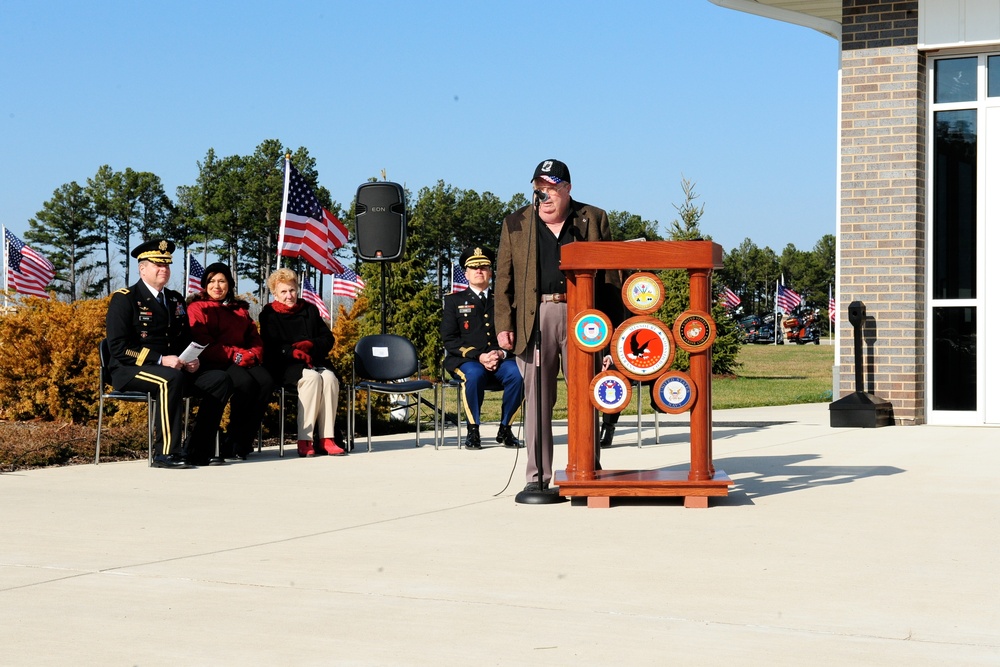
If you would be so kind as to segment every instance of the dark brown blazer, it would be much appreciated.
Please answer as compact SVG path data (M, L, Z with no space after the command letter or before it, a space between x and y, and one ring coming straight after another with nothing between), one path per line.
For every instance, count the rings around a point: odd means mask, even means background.
M537 245L537 228L533 207L526 206L507 216L502 225L494 282L494 306L496 332L515 331L514 354L523 354L532 335L538 298L536 293L537 279L535 260ZM571 200L569 222L574 225L577 241L612 241L612 236L606 211L597 207ZM605 282L621 291L621 280L617 271L607 272L601 271L596 275L595 289L599 294L605 290Z

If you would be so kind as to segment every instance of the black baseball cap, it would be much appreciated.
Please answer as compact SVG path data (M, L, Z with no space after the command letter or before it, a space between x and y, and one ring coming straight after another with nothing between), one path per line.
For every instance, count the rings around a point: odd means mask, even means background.
M565 163L561 161L553 159L542 160L536 168L533 175L532 182L539 178L541 178L551 183L556 184L563 182L571 183L571 181L569 169Z

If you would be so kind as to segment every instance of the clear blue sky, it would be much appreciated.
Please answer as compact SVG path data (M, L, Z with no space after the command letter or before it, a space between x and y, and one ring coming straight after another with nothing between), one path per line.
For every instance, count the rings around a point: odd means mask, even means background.
M652 0L636 3L594 2L313 1L293 2L59 2L3 0L0 11L0 221L20 235L56 188L73 180L83 185L102 164L157 173L172 198L176 187L195 183L198 162L211 147L220 155L249 154L265 139L274 138L293 148L304 145L316 159L321 182L343 206L350 203L359 185L382 171L414 192L440 180L459 188L493 192L504 200L527 189L534 165L554 156L571 166L575 199L659 221L662 233L682 202L681 177L694 181L705 211L700 227L728 251L747 237L780 253L788 242L805 251L834 229L838 42L812 30L717 7L706 0Z

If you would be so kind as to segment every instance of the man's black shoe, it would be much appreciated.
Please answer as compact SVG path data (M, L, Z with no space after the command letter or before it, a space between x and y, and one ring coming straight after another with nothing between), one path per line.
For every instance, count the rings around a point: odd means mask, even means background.
M530 482L524 487L523 491L528 492L540 492L541 488L540 483L536 482Z
M600 440L600 448L608 448L612 446L613 437L615 432L615 425L603 425Z
M227 465L227 461L226 461L225 457L220 456L216 456L208 459L208 466L216 466Z
M172 456L164 455L156 455L151 462L151 467L173 469L179 469L190 468L191 466L183 461Z
M523 446L514 435L509 425L500 424L496 438L497 442L502 443L505 448L519 448Z
M479 425L475 424L470 424L468 427L468 433L464 445L466 449L482 449L479 429Z

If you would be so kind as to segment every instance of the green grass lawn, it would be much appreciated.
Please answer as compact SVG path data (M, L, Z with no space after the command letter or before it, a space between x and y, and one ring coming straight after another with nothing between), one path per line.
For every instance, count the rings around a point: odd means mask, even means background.
M713 409L720 409L825 402L832 401L832 371L834 348L830 345L780 345L743 345L738 360L741 365L735 376L717 377L713 379ZM482 413L483 421L495 421L499 419L501 392L488 392ZM554 419L566 419L566 384L560 381L558 398L554 413ZM642 387L644 411L648 413L650 402L648 387ZM636 415L636 402L633 396L632 403L622 413L628 415ZM450 410L454 410L453 393L450 397Z

